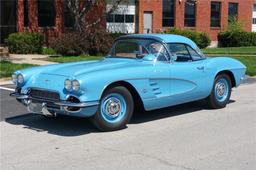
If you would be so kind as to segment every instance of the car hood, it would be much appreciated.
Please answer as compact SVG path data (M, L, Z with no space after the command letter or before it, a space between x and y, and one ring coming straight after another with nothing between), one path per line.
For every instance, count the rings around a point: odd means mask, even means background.
M62 64L54 65L46 70L42 71L41 74L46 74L63 76L68 77L74 77L79 76L84 74L89 73L100 71L105 71L111 69L116 69L120 68L131 67L131 62L134 65L138 65L133 63L138 63L142 63L138 61L133 59L107 59L109 58L101 60L96 61L78 62Z

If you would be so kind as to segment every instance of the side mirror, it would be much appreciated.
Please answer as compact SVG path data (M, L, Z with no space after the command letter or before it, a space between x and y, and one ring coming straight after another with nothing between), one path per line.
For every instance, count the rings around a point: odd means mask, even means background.
M172 53L172 56L171 57L173 61L176 61L177 60L177 56L176 53Z
M152 54L148 54L144 56L143 59L143 60L152 61L156 58L156 56Z

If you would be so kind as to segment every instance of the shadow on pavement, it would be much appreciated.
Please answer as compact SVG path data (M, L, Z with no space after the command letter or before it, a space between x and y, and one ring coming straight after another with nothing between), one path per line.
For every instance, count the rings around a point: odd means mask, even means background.
M48 118L41 115L31 114L26 114L21 116L9 118L5 120L7 122L14 125L21 125L25 126L22 128L25 128L33 130L40 132L45 132L45 131L51 134L62 136L76 136L83 135L94 132L98 132L96 128L94 128L94 127L87 118L80 118L64 116L58 116L54 118Z
M177 116L185 114L197 114L192 112L194 112L202 110L211 110L206 105L204 101L200 100L201 101L196 101L188 103L178 105L161 109L145 112L135 113L130 123L131 124L135 124L153 121L156 120L162 119L164 118ZM235 102L235 100L230 99L229 104L231 104Z
M91 133L97 133L99 132L91 123L88 118L80 118L65 116L59 116L55 118L47 118L41 115L29 114L23 115L6 119L6 123L7 122L14 125L22 125L26 128L40 132L47 132L50 134L69 137L72 136L76 136L83 135ZM130 123L131 124L135 124L157 120L169 117L177 116L185 114L197 114L195 112L200 110L207 109L202 101L196 101L198 102L193 102L172 107L165 108L147 112L135 113ZM235 102L233 99L229 103Z
M203 104L203 102L199 101L195 101L197 102L193 102L179 105L165 108L151 111L145 112L135 113L130 123L132 124L136 124L146 122L162 119L166 118L171 117L177 116L185 114L190 114L197 111L205 109L207 109Z

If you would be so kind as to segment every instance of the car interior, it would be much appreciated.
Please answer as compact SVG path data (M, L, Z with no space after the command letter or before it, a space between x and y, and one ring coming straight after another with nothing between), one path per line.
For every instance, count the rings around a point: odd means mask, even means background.
M185 62L201 59L202 57L194 50L189 46L184 44L180 44L170 43L172 44L168 44L169 51L171 52L175 59L174 61L177 62Z

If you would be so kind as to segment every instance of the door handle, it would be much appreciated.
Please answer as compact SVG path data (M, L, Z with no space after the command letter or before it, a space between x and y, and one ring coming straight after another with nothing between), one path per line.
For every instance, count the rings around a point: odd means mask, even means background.
M199 66L201 67L197 67L198 70L204 70L204 66Z

